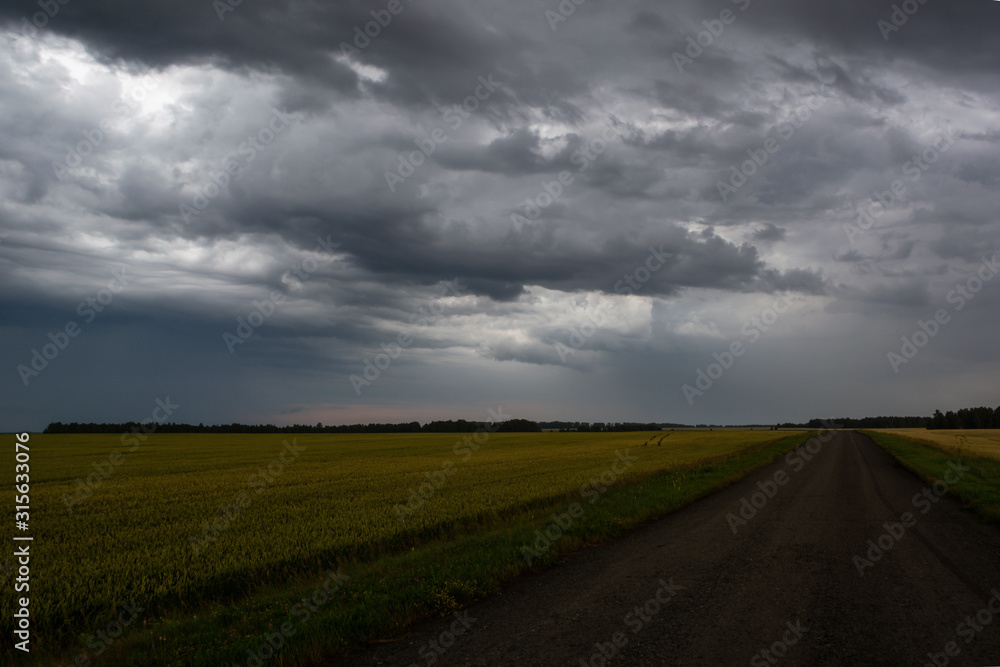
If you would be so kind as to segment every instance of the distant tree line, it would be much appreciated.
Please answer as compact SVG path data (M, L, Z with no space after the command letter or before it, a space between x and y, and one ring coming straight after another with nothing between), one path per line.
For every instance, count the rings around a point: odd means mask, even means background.
M163 423L72 423L52 422L43 432L47 434L78 434L135 432L261 434L306 433L468 433L484 427L484 423L460 420L433 421L423 425L416 421L405 423L377 423L342 425L302 425L277 426L272 424L241 424L237 423L218 425ZM905 416L885 416L860 418L812 419L804 424L785 423L770 428L802 428L819 429L832 424L845 428L918 428L941 429L983 429L1000 428L1000 408L978 407L945 412L937 410L932 417ZM623 432L656 431L673 428L690 428L689 425L673 423L599 422L594 423L561 421L536 422L524 419L511 419L500 423L493 429L493 425L485 425L498 432L537 432L544 430L587 432ZM699 424L696 428L722 427L713 425Z
M877 417L822 419L813 419L807 422L804 426L811 429L820 429L827 425L835 425L845 428L925 428L930 421L929 417L918 417L881 416Z
M956 412L950 411L943 413L939 410L935 411L934 415L930 418L928 428L935 429L987 429L1000 428L1000 406L995 409L986 407L960 409Z
M80 434L137 432L186 433L267 434L303 433L470 433L484 427L483 423L463 420L434 421L422 426L419 422L397 423L378 423L343 425L336 426L319 423L313 426L300 424L281 426L270 424L241 424L237 423L218 425L163 423L151 423L141 424L136 422L114 423L72 423L52 422L43 432L47 434ZM523 419L511 419L499 423L497 429L492 429L492 424L485 425L496 432L537 432L541 430L536 422Z
M676 424L618 422L607 423L601 422L592 423L583 422L552 421L554 422L539 422L538 426L542 429L549 430L557 430L563 432L622 432L659 431L669 427L680 427L684 425Z
M932 417L903 417L891 416L869 417L857 419L843 418L827 420L813 419L804 425L809 428L822 428L824 424L834 424L847 428L916 428L939 429L985 429L1000 428L1000 408L976 407L942 413L937 409Z

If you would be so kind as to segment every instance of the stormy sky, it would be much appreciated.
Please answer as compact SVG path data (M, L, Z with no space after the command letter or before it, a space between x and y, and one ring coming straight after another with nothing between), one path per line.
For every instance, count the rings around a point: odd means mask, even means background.
M372 2L7 0L0 7L0 359L0 430L41 429L50 421L139 421L170 404L170 421L316 423L488 418L490 409L529 419L758 423L836 416L915 414L1000 402L998 397L1000 186L1000 3L987 0L839 1L376 0Z

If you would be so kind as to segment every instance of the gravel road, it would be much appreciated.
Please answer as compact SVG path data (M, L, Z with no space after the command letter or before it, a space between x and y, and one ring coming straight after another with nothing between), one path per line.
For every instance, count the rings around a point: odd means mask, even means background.
M983 524L949 497L940 497L946 481L931 489L863 435L839 431L824 442L763 468L730 487L613 542L568 556L562 565L539 574L522 577L497 596L475 604L461 617L424 622L399 641L381 644L325 665L424 665L449 666L784 665L1000 665L1000 527ZM962 469L954 465L937 476L960 484Z

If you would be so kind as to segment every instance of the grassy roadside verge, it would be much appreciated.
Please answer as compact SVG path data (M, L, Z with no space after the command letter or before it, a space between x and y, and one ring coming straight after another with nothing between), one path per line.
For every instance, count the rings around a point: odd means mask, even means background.
M142 627L112 641L89 665L182 665L194 667L224 665L304 665L335 652L346 652L372 641L401 636L408 624L427 617L446 616L483 597L499 592L502 585L527 571L548 567L568 553L621 535L640 524L673 512L769 463L806 440L812 433L799 433L750 448L738 454L685 469L623 478L597 498L573 492L516 515L498 516L495 523L461 534L428 540L408 551L383 556L374 561L338 563L344 578L335 579L319 566L279 585L256 589L240 600L213 603L155 618L142 616ZM73 665L73 650L56 659L39 658L38 664ZM551 536L539 541L539 530ZM87 645L81 636L80 649Z
M927 441L920 441L898 435L868 431L860 431L930 485L939 480L941 472L948 469L948 461L956 461L970 468L964 475L960 483L949 487L948 491L959 499L970 509L989 522L1000 523L1000 462L986 458L971 456L942 449Z

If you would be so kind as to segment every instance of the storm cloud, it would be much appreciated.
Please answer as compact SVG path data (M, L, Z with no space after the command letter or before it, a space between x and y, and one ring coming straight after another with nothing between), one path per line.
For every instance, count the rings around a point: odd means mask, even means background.
M2 420L7 430L38 429L50 421L143 419L164 395L180 405L177 421L336 422L482 417L491 406L531 419L763 423L836 415L910 414L996 403L998 281L990 276L1000 236L998 80L1000 2L812 2L778 0L460 3L443 0L389 0L371 3L204 0L157 3L9 0L0 9L0 307L3 311ZM890 359L940 309L950 320L902 366ZM683 390L738 341L745 351L695 398Z

